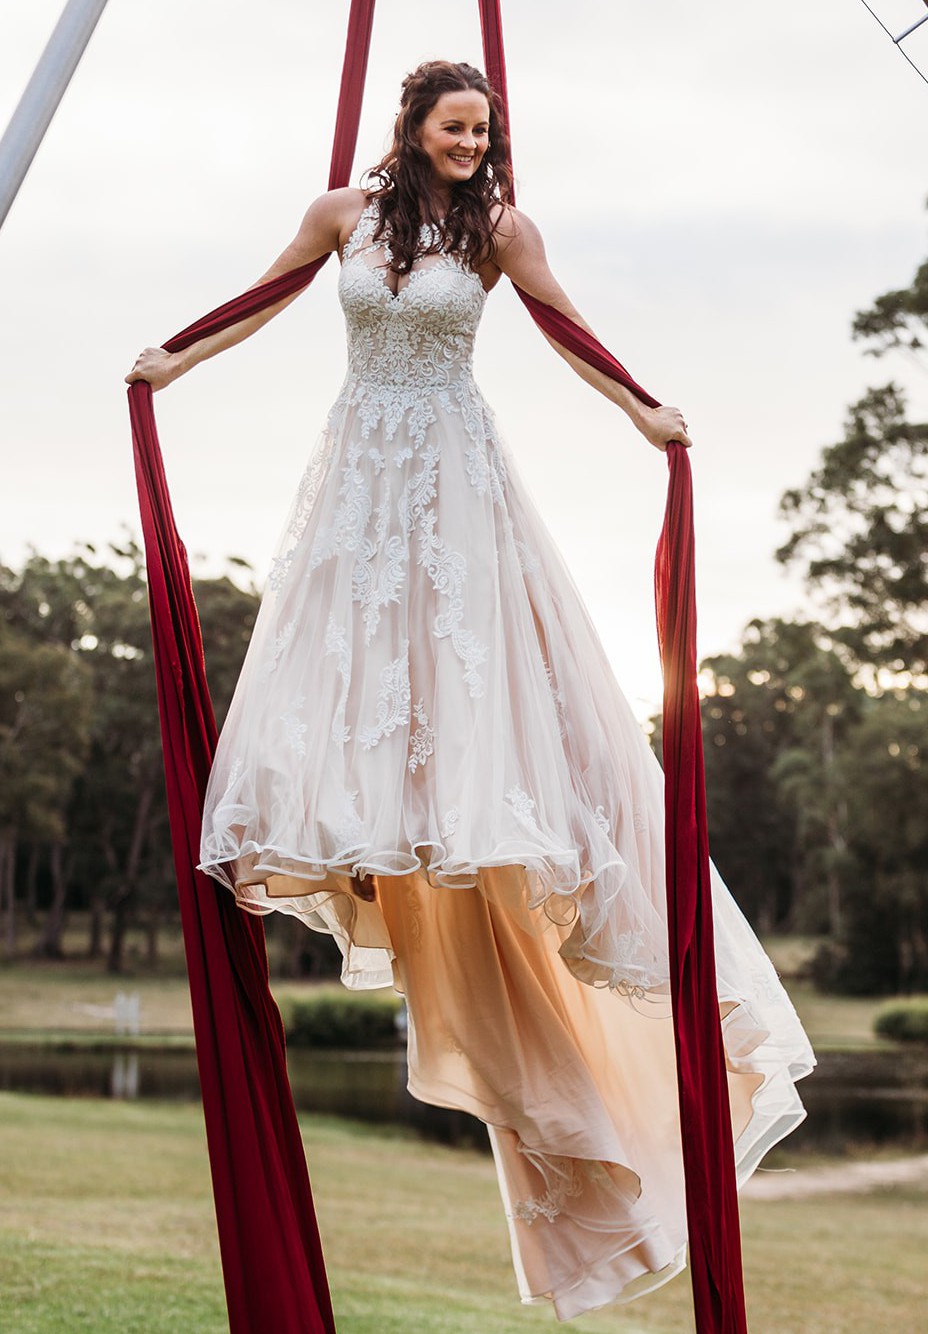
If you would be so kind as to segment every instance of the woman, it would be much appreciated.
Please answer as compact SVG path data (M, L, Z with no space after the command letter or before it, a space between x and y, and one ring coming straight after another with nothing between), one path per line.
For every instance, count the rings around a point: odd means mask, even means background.
M336 935L349 987L397 985L408 1001L410 1089L423 1100L468 1110L489 1124L523 1301L550 1300L561 1318L653 1288L682 1267L686 1235L668 980L661 773L614 679L595 629L517 474L471 374L473 340L487 295L502 275L583 325L550 272L537 228L509 204L508 150L496 96L480 73L468 65L430 61L406 79L392 147L361 190L334 190L312 203L296 237L260 282L336 250L342 260L338 291L348 325L349 372L297 494L216 755L205 802L201 862L251 912L285 911ZM723 885L715 878L717 963L739 1172L742 1178L804 1115L792 1082L813 1066L812 1052L769 962ZM284 302L178 354L147 348L128 377L163 387L199 361L243 339L288 303ZM624 410L652 446L691 442L678 409L646 409L627 391L554 345L581 376Z

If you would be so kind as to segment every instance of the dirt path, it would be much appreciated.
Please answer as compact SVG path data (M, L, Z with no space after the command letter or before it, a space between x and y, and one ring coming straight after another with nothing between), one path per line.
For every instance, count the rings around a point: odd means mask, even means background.
M741 1191L742 1198L764 1200L798 1199L827 1194L855 1193L901 1185L928 1185L928 1154L905 1158L852 1162L829 1166L780 1171L758 1170Z

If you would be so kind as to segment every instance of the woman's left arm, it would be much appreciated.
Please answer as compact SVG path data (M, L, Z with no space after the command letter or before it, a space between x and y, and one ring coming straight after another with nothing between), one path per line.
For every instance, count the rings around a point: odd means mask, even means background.
M507 205L495 231L494 265L528 294L550 305L591 334L592 330L572 304L550 270L540 232L527 216ZM643 404L626 388L592 367L545 334L550 344L584 380L624 410L636 427L652 445L664 451L672 440L689 446L691 442L682 414L678 408L664 406L652 409Z

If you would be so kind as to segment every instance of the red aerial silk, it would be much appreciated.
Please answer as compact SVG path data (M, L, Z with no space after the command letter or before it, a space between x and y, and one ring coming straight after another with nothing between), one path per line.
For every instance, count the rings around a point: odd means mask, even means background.
M136 381L128 392L147 571L169 811L230 1330L239 1334L334 1334L335 1325L303 1148L287 1075L283 1026L270 990L263 927L258 919L239 910L232 896L197 869L202 806L217 736L204 670L203 646L185 550L176 530L159 447L149 384ZM355 0L352 6L330 173L330 188L347 183L354 155L373 16L373 0ZM174 352L308 285L321 265L319 260L248 293L207 316L164 345Z
M687 450L680 444L668 446L669 484L665 515L656 555L655 590L658 635L664 678L662 740L665 783L665 834L670 976L684 1161L691 1278L698 1334L743 1334L746 1330L739 1217L725 1056L718 1009L702 740L697 681L695 575L692 476ZM541 329L567 350L621 385L651 408L659 404L596 339L561 313L518 288L517 293ZM507 82L499 0L478 0L488 78L503 100L508 128Z
M203 797L217 737L205 679L202 643L184 548L174 527L148 385L138 381L128 390L148 576L169 808L230 1327L234 1334L325 1334L335 1330L307 1172L287 1076L282 1025L269 988L263 928L208 877L196 871ZM716 991L703 764L696 676L694 551L691 472L685 448L669 446L670 489L656 563L657 619L665 682L663 733L670 963L695 1314L698 1334L739 1334L746 1329L730 1115ZM353 160L372 27L374 0L352 0L328 187L346 184ZM253 314L310 284L323 258L246 292L184 330L163 346L174 352ZM517 289L535 321L556 341L654 407L657 403L595 338L559 312ZM502 98L509 119L499 0L478 0L488 76Z

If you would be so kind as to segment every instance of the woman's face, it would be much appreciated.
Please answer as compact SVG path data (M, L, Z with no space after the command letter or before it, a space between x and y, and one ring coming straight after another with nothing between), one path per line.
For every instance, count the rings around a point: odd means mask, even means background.
M469 179L477 170L489 144L489 105L486 96L475 89L443 93L427 115L419 129L419 144L430 160L437 183L450 186Z

